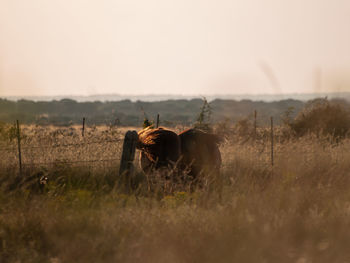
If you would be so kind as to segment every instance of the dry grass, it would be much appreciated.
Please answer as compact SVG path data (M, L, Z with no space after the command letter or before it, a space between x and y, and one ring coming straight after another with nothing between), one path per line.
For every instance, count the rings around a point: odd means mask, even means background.
M127 194L115 184L117 168L92 170L86 165L79 166L68 164L43 167L33 167L26 172L26 176L34 176L33 181L19 182L14 179L14 169L1 165L0 216L0 262L236 262L350 262L349 242L350 210L350 140L346 139L334 145L326 139L310 136L297 139L283 140L276 135L275 167L269 165L269 143L263 131L256 141L234 135L222 145L223 163L222 173L224 182L222 197L208 190L207 186L192 193L181 191L170 194L148 192L142 182L140 173L132 192ZM119 150L91 144L92 154L119 155ZM27 131L28 141L49 145L51 141L44 142L48 130L33 134ZM44 189L36 189L35 174L43 170L50 179ZM61 143L83 139L78 136L63 135ZM100 139L103 133L96 129L88 140ZM76 158L80 150L73 147L67 158ZM109 139L116 138L107 132ZM116 129L116 137L121 135Z

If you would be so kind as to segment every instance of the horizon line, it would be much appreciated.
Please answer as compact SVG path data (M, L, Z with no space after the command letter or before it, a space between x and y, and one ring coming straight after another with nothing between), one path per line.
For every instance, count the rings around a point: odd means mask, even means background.
M97 93L88 95L84 94L66 94L44 95L0 95L0 98L19 97L66 97L64 96L71 97L87 97L106 96L110 96L133 97L143 97L152 96L156 97L167 96L195 97L196 96L201 97L208 96L212 97L219 96L277 96L300 95L306 95L339 94L350 93L350 91L325 91L323 92L301 92L279 93L212 93L214 94L208 93L195 93L191 94L171 93L153 93L137 94L115 93Z

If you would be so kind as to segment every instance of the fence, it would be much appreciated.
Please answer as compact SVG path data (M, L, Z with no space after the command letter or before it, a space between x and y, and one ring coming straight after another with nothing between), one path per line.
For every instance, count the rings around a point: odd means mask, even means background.
M81 129L66 128L63 132L61 128L48 133L39 128L39 131L32 130L32 135L21 135L18 120L16 124L17 142L13 141L10 145L0 146L0 162L4 166L10 166L15 167L17 162L19 173L22 173L22 169L29 167L48 166L63 164L74 166L105 167L116 167L119 163L121 159L123 138L121 132L115 136L103 136L101 135L111 130L104 131L90 136L85 127L85 118L83 118L83 124ZM262 164L274 163L273 130L273 120L271 117L271 146L269 154L271 159L269 161L265 159L259 158ZM257 131L256 122L256 113L255 111L254 130L255 138ZM156 126L159 126L159 113L157 119ZM35 139L37 133L40 138ZM103 138L96 140L99 137Z
M107 166L116 167L124 155L124 162L130 162L126 159L132 157L124 154L125 146L122 155L121 148L123 141L122 134L113 135L109 137L95 141L91 141L87 138L86 133L85 117L83 117L82 130L69 128L71 133L63 134L64 140L51 140L48 138L57 137L60 133L60 129L50 134L46 134L42 140L37 140L35 145L32 140L28 142L22 140L26 137L21 136L21 131L18 119L15 124L16 132L17 144L13 142L8 145L0 145L0 166L14 167L17 161L20 175L22 174L23 168L28 167L46 166L62 164L73 165L80 165L85 164L85 166ZM157 114L156 123L157 128L160 122L159 114ZM70 140L72 136L79 141L74 140L68 144L66 139ZM135 151L135 145L128 145L127 147L131 148ZM124 168L122 163L121 171L127 169L128 165ZM133 140L135 140L135 134L133 134ZM50 141L46 144L42 141ZM134 152L132 158L134 160ZM127 139L128 133L125 138Z
M116 173L122 158L122 151L124 139L124 131L120 131L119 129L107 128L99 130L98 128L86 128L84 124L82 129L78 128L65 128L45 129L41 127L31 128L26 127L22 128L22 133L18 123L17 128L17 139L5 144L0 144L0 167L15 169L20 173L27 169L65 165L84 167L91 169L113 169ZM230 169L235 160L243 159L257 167L271 167L280 163L282 158L287 161L291 151L302 157L301 161L306 162L312 159L313 156L322 150L320 145L308 145L308 141L299 144L297 150L278 140L278 134L274 133L273 120L271 117L271 125L268 132L266 128L264 138L260 140L258 135L260 132L256 126L256 121L254 121L254 136L249 139L254 139L253 143L243 143L232 141L229 144L221 146L221 151L223 159L223 169ZM346 156L344 148L339 147L334 149L332 156L335 162L342 162ZM333 151L333 148L329 147L328 151Z
M121 132L117 132L112 129L108 129L95 132L87 131L84 126L85 134L80 133L80 129L67 128L51 129L50 128L44 129L41 127L24 127L25 133L21 134L19 124L17 123L16 135L17 139L5 144L0 145L0 166L4 168L10 168L17 169L20 174L25 170L30 168L47 167L55 166L63 164L73 166L83 166L91 169L98 168L117 168L119 165L123 140Z
M23 134L21 134L18 121L16 125L17 139L6 145L0 145L0 165L3 167L11 167L18 170L21 175L23 169L49 167L63 165L86 167L90 169L117 169L120 163L122 156L122 149L124 138L124 133L109 129L93 132L85 127L85 122L83 119L83 125L82 129L78 128L60 128L49 131L40 127L34 128L23 127ZM260 163L265 164L270 162L262 158ZM159 122L159 114L157 117L157 125Z

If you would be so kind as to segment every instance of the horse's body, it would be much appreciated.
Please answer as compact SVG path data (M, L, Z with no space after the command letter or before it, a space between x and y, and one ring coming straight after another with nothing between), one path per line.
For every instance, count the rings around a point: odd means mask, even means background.
M181 143L181 152L182 156L181 165L183 170L187 170L189 175L195 179L202 173L211 174L215 175L218 174L222 163L221 156L218 145L221 140L218 136L213 134L207 133L197 129L189 129L180 133L179 135Z

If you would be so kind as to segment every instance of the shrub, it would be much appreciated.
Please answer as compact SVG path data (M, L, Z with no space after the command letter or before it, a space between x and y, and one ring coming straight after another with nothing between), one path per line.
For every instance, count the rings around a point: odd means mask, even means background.
M17 132L16 127L2 122L0 122L0 140L7 141L11 141L15 138L17 137Z
M250 118L241 118L237 123L235 127L239 136L248 137L246 136L250 137L252 134L253 129L253 125L249 119Z
M328 101L326 97L325 99L316 99L308 102L305 106L303 110L297 115L295 119L288 124L292 130L298 136L302 136L308 133L313 133L317 135L317 136L322 135L331 136L337 138L341 138L346 135L350 128L350 118L349 111L343 106L338 103Z
M233 135L234 133L233 126L229 118L227 118L222 121L216 123L214 127L214 133L218 135L222 138L227 138Z

